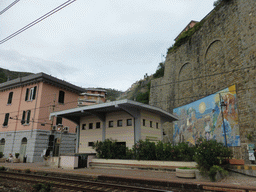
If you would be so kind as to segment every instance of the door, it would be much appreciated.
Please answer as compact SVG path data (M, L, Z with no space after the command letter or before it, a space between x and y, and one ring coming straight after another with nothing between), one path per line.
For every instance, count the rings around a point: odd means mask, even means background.
M21 142L20 153L20 157L19 155L21 162L23 162L24 158L26 155L27 141L28 140L24 137Z

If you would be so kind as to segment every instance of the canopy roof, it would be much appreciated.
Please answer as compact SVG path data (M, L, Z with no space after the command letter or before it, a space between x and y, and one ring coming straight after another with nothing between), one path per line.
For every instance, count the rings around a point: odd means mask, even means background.
M70 109L61 111L55 112L50 113L50 118L54 116L57 116L65 118L75 122L79 125L80 117L82 117L89 116L97 114L97 116L101 114L105 114L110 112L127 111L123 108L127 109L136 110L144 110L159 115L166 121L170 122L178 120L178 119L179 118L174 115L159 108L138 102L125 99L126 100L122 100L105 103L87 106Z

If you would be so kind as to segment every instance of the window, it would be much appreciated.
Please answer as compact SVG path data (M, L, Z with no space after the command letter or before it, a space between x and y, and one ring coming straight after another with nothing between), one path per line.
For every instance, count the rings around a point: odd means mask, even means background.
M62 118L61 117L57 117L56 121L56 125L62 125Z
M59 91L59 96L58 103L60 103L64 104L64 100L65 92L63 91Z
M21 123L22 125L27 124L29 124L30 120L31 110L27 110L29 111L23 111L23 113Z
M152 129L153 125L152 121L150 121L150 122L150 126Z
M156 129L160 128L158 127L158 123L156 123Z
M82 124L82 130L85 130L86 128L86 124Z
M132 126L132 119L127 119L127 126Z
M10 92L9 95L7 104L11 104L12 103L13 93L14 92Z
M93 129L93 123L89 123L89 129Z
M109 121L109 127L113 127L114 126L113 121Z
M25 101L31 101L35 99L36 97L36 93L37 87L36 86L32 88L27 88L26 91Z
M94 142L88 142L88 146L92 147L93 145L94 147Z
M146 126L145 123L146 125L146 122L144 118L143 121L143 126Z
M6 113L5 116L5 117L4 121L3 126L8 126L9 114L10 113Z
M100 122L97 122L96 124L96 128L100 128L101 124L100 126Z
M122 120L118 120L117 122L117 126L120 127L122 127Z

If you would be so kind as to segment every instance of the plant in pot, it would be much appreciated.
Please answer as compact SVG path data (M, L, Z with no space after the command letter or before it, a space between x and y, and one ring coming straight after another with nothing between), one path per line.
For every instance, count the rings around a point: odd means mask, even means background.
M0 162L3 163L4 163L6 159L2 157L4 157L4 156L3 152L0 152Z
M189 167L178 167L180 168L176 168L176 175L177 177L190 178L195 178L195 168Z
M12 161L15 163L19 163L20 162L19 157L20 154L19 153L15 153L15 157L17 158Z

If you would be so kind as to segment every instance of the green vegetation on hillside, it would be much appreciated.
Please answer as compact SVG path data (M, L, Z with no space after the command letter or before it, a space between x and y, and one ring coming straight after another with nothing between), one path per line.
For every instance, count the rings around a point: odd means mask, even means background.
M131 100L135 100L142 103L147 104L149 103L150 90L151 84L151 80L162 77L164 76L165 64L160 62L156 70L156 72L152 75L148 76L147 74L144 75L144 79L142 79L135 83L129 91L127 91L126 96L126 98Z
M183 44L190 40L194 33L195 33L200 30L204 23L206 19L205 17L204 19L199 22L193 27L182 33L178 39L175 42L168 50L167 54L168 54L174 51L178 48ZM217 10L223 5L227 3L233 1L231 0L216 0L214 3L215 8L211 14L212 14Z
M121 91L115 90L117 89L105 88L98 88L96 89L101 89L105 90L107 95L106 96L106 100L114 101L118 99L123 92Z
M0 83L6 82L8 79L11 80L21 77L27 76L33 74L33 73L22 72L18 72L12 71L6 69L0 68Z

